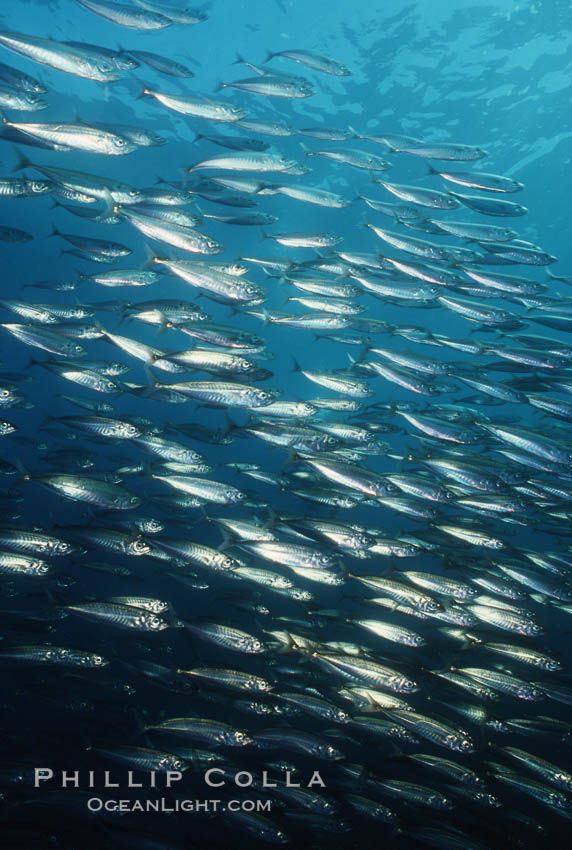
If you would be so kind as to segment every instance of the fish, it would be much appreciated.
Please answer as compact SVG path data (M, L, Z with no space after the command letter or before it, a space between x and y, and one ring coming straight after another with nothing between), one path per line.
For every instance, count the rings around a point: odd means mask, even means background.
M150 269L141 270L137 269L120 269L118 270L111 270L104 272L91 272L87 274L80 274L80 280L92 282L104 286L114 287L117 286L148 286L160 280L160 273Z
M15 170L32 167L44 174L47 178L67 190L80 193L82 197L89 198L91 203L97 200L107 201L109 196L118 203L133 203L143 198L140 192L130 185L112 178L102 177L89 173L56 167L34 164L18 151L18 161Z
M218 89L233 88L246 92L272 97L287 98L304 98L310 96L314 93L312 84L308 81L301 78L284 77L277 75L264 74L264 75L231 82L219 82Z
M205 717L190 717L170 718L157 724L146 726L148 730L171 732L214 746L226 745L232 747L246 747L254 742L244 730L235 729L228 724L211 720Z
M316 151L312 150L306 150L306 156L321 156L331 160L342 164L346 164L361 170L383 171L391 169L391 163L379 156L359 149L351 149L347 148L339 151L325 149Z
M393 710L387 713L389 717L396 719L407 727L412 729L416 734L438 745L457 752L466 753L474 752L475 745L466 731L452 728L434 719L421 716L412 711Z
M0 228L0 241L9 243L28 242L33 240L33 235L21 229L2 225Z
M424 28L411 9L358 22L358 10L291 15L282 2L265 18L227 7L224 14L168 0L82 0L49 6L54 37L41 33L27 4L30 35L0 31L0 46L40 69L37 78L0 63L0 193L6 213L0 225L6 283L1 297L0 424L0 569L3 579L1 662L16 684L2 703L9 725L9 756L1 772L7 845L38 845L25 816L57 846L73 843L78 815L101 802L108 845L177 848L186 837L177 816L119 829L118 809L196 813L194 841L202 846L244 843L363 846L371 841L453 848L560 846L572 788L568 624L572 606L571 302L564 240L562 148L522 107L522 81L506 57L522 14L495 18L494 54L480 50L478 92L462 84L474 70L475 22L450 8ZM566 97L544 85L536 113L557 112ZM536 9L538 29L553 35L554 23ZM551 56L551 74L563 69L564 58ZM529 46L535 69L543 46ZM502 92L492 66L504 68ZM309 23L320 35L299 37ZM284 48L264 56L265 42Z
M202 10L186 6L167 4L153 0L136 0L137 5L142 8L152 12L159 12L169 17L174 24L190 25L204 22L208 19L208 15Z
M320 72L337 76L348 76L352 73L346 66L331 58L322 56L311 51L303 50L288 50L274 53L269 52L265 61L278 57L283 57L305 65Z
M270 691L272 687L271 684L261 677L238 670L223 668L209 668L206 667L187 670L178 670L179 673L215 683L220 687L246 691L266 693Z
M454 184L469 188L500 193L510 193L520 191L524 188L524 184L512 178L479 171L474 172L454 171L445 171L436 169L432 166L428 164L428 174L440 176L443 179Z
M527 214L527 208L517 203L496 198L489 198L482 196L475 196L452 192L451 196L468 208L486 215L497 216L521 216Z
M19 111L34 112L47 108L48 103L33 92L19 91L13 89L9 87L0 86L0 109L10 109Z
M133 50L128 50L129 55L135 58L138 62L142 62L161 73L179 78L183 78L187 79L195 76L193 72L183 64L176 61L171 58L158 55L149 51Z
M47 576L52 566L42 559L16 553L12 552L2 551L0 554L0 571L8 575L39 577Z
M350 206L350 201L335 193L309 186L293 185L276 186L277 193L308 203L319 206L338 209L344 208Z
M20 91L32 94L45 94L48 90L45 85L30 75L22 71L4 63L0 63L0 79L11 89L16 89Z
M190 253L196 253L210 255L219 253L224 249L217 241L187 226L163 221L158 218L117 205L112 210L126 219L129 223L146 236L163 243L183 250Z
M223 154L211 157L189 166L186 170L187 175L196 170L212 169L236 171L247 173L251 172L268 173L291 171L296 167L297 163L284 155L269 151L260 152L252 151L240 151L229 154Z
M206 622L201 622L193 623L185 620L184 624L186 629L199 637L210 641L225 648L236 651L254 654L264 652L264 645L259 639L247 633L242 630L219 624Z
M264 238L271 238L279 244L289 247L322 248L332 247L338 244L343 239L335 234L321 233L302 233L280 234L272 234L264 233Z
M236 122L244 118L247 114L245 110L221 100L195 95L182 95L174 93L163 92L142 84L140 88L139 97L155 99L165 107L178 113L198 118L223 122Z
M131 629L143 631L161 631L169 627L169 622L152 612L120 603L103 601L71 604L64 606L65 610L87 618L94 621L124 629Z
M1 654L1 659L4 663L9 662L46 666L52 665L56 666L85 669L96 669L105 667L109 664L108 660L96 654L64 647L34 645L26 646L21 645L12 647Z
M76 76L100 82L108 83L120 79L121 75L113 64L103 57L98 60L91 54L79 48L66 45L55 40L13 32L0 31L0 45L39 63Z
M124 137L116 133L87 126L83 124L74 124L56 123L48 124L11 122L3 115L2 120L3 126L16 130L20 133L46 143L55 150L69 151L76 150L107 155L125 155L134 152L137 146Z
M120 71L133 70L139 66L139 63L134 59L121 51L83 41L72 41L68 40L63 43L69 46L78 48L93 56L96 61L101 59L102 57L108 61Z
M459 202L453 195L433 190L393 183L376 179L376 182L401 200L407 202L423 207L427 207L435 209L454 209L459 206Z
M16 338L28 345L40 348L52 354L64 357L81 357L86 355L87 351L80 345L72 340L65 339L56 333L52 332L40 327L35 327L31 325L26 325L10 323L2 323L1 327Z
M220 134L217 135L197 133L194 140L196 142L203 139L219 146L233 150L246 151L246 150L263 151L267 150L269 146L267 143L257 139L246 139L239 136L222 135Z
M173 25L171 18L158 13L145 10L141 11L126 4L116 3L105 0L75 0L79 5L105 19L117 24L138 30L149 31L160 30Z
M414 145L407 141L401 141L397 139L393 139L388 147L396 153L405 153L417 157L449 161L473 161L481 159L487 156L488 152L481 148L476 146L464 144L450 143L427 143L416 140Z
M76 118L79 123L92 128L120 136L137 147L150 147L164 145L167 140L153 131L147 130L136 126L123 124L86 121L76 114Z
M367 383L355 379L351 377L313 370L303 370L296 361L294 368L296 372L300 372L309 380L313 382L342 394L358 398L368 398L373 394Z
M92 478L75 475L53 473L36 476L34 480L68 499L75 501L84 501L96 507L119 510L134 509L140 506L142 502L141 498L124 488L118 485Z

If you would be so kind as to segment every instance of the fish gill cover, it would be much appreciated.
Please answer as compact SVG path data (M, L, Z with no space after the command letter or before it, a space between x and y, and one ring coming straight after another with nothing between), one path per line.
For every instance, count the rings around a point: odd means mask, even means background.
M322 848L531 848L565 846L572 811L570 616L572 612L572 320L570 236L570 6L558 0L436 3L213 2L200 8L162 0L15 0L0 20L0 238L2 242L0 533L2 701L2 844L10 848L247 848L278 844Z

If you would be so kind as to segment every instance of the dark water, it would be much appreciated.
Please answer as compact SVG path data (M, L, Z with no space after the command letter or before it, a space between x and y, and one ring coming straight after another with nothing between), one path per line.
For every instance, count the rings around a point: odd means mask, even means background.
M406 560L378 556L360 561L343 552L339 587L316 583L226 543L224 551L256 567L275 570L316 596L304 605L253 584L195 567L195 588L171 578L158 558L121 556L91 542L68 558L48 559L53 569L44 580L2 574L0 651L19 645L70 647L100 654L111 663L103 670L3 663L3 832L6 847L222 848L260 846L287 837L292 847L517 847L563 846L567 833L571 796L500 752L511 745L570 770L570 743L565 730L542 735L470 723L449 706L464 703L485 707L495 719L550 717L568 723L570 699L530 702L500 693L499 702L483 702L431 674L452 667L485 667L549 687L569 684L569 616L551 596L525 586L524 606L545 632L535 639L479 624L458 629L485 640L539 649L559 658L563 669L553 674L471 647L438 631L448 624L401 614L365 603L374 593L346 573L398 579L402 568L468 581L503 560L534 570L526 550L570 559L570 462L549 462L538 472L534 451L515 465L497 451L508 446L476 427L476 420L528 428L570 450L569 419L544 415L529 403L490 405L490 399L445 376L439 393L429 398L365 372L352 373L374 390L362 419L321 410L316 421L379 421L386 452L359 461L375 473L428 472L418 461L456 448L487 473L520 469L523 503L513 523L406 496L407 505L439 508L437 520L420 519L378 504L336 510L294 496L304 459L240 431L259 411L154 401L150 383L215 379L202 371L176 375L150 369L104 339L81 341L93 361L118 361L131 367L122 379L142 386L142 394L103 395L64 380L31 360L58 360L1 333L1 367L29 403L3 413L18 430L2 439L2 458L17 467L2 478L3 526L35 528L72 541L69 526L111 530L132 514L160 519L164 528L156 539L185 539L217 548L223 538L212 517L252 519L269 526L315 516L377 529L376 537L436 541L436 548ZM216 97L247 110L249 119L356 130L360 134L401 133L435 142L483 146L489 157L476 163L430 161L438 169L487 171L524 182L524 192L491 196L527 205L528 215L516 218L483 217L463 207L449 212L421 209L430 217L514 227L520 237L558 258L550 271L561 276L569 272L570 120L568 101L572 45L565 2L391 3L211 3L205 22L146 33L118 26L70 2L19 2L3 14L2 29L66 41L85 41L117 50L148 50L183 63L193 71L193 79L172 78L143 65L109 86L50 69L3 49L0 59L44 82L49 107L35 114L6 110L8 121L129 124L157 132L168 143L120 156L18 147L33 163L91 173L149 189L159 180L185 181L184 167L225 151L195 134L226 134L257 139L312 170L304 176L227 174L328 189L353 202L341 210L302 203L280 194L256 196L252 211L198 199L184 210L209 214L266 212L277 218L268 233L325 232L344 238L337 249L409 258L378 239L362 222L421 239L432 239L368 208L357 195L395 202L365 171L304 154L305 150L357 148L387 159L393 168L375 175L390 182L443 190L459 188L427 175L426 160L358 139L343 144L300 136L259 135L178 114L139 94L142 83L154 90ZM24 285L118 268L141 268L151 254L178 259L202 259L143 237L127 220L113 227L83 219L53 205L51 195L38 199L0 199L0 224L33 234L33 242L2 243L2 297L37 303L91 305L104 329L172 353L196 344L181 332L128 320L134 303L164 298L194 301L217 323L264 336L268 358L256 362L274 375L259 386L279 388L285 401L344 396L316 386L292 367L322 371L350 369L351 358L374 356L309 330L268 323L205 296L172 275L148 287L105 288L87 280L71 292L50 292ZM466 757L421 738L417 745L304 713L290 715L277 694L294 691L315 696L375 722L384 712L365 713L337 693L351 684L299 650L282 652L273 631L287 631L319 642L348 641L420 685L416 694L398 694L416 711L469 731L475 750ZM449 362L451 371L491 381L529 379L526 388L565 400L570 396L553 382L569 378L566 367L486 371L492 358L422 343L427 334L498 347L516 345L508 331L471 323L432 299L421 306L361 294L362 317L388 322L394 331L373 335L374 346ZM184 757L182 747L210 748L205 742L146 731L145 726L185 715L213 718L255 736L263 729L308 732L335 746L345 757L335 762L287 749L212 748L229 780L222 790L204 785L205 764L194 754L181 782L167 790L162 772L151 790L148 769L136 772L144 790L127 788L128 765L113 758L121 747L150 747ZM250 504L176 509L151 500L178 492L151 476L160 460L130 440L94 440L57 422L60 417L89 414L60 397L111 402L116 420L146 417L148 427L201 453L212 469L205 477L245 490ZM67 611L64 606L123 595L165 599L182 620L235 626L267 643L267 653L256 656L226 650L174 626L154 634L92 621ZM308 99L265 98L229 88L215 94L217 83L252 76L235 55L261 65L268 50L311 49L349 66L352 76L331 76L279 58L268 64L278 73L303 75L315 85ZM94 477L129 466L120 483L144 501L135 511L104 511L43 488L37 477L52 471ZM262 229L206 221L198 228L225 246L217 261L270 256L300 264L320 256L313 249L284 247L262 237ZM304 784L319 769L335 813L325 816L259 786L262 770L281 782L290 767ZM440 415L447 421L456 410L479 440L477 446L419 442L421 432L396 413L401 409ZM483 776L499 806L455 794L454 781L406 757L421 752L463 763ZM91 813L87 810L90 799L222 801L219 811L180 813ZM120 242L133 252L110 267L59 252L72 246L51 233L54 226L62 232ZM272 695L248 694L175 673L199 667L231 668L264 677L272 686ZM541 282L540 302L561 316L569 308L567 283L547 278L545 267L519 264L482 267ZM528 321L532 301L475 295L476 301L517 314L525 333L555 338L562 357L570 350L567 332ZM311 312L284 299L304 294L248 261L248 279L266 287L265 311ZM351 616L406 626L426 639L423 649L399 646L345 621ZM390 796L378 783L390 780L418 783L455 803L450 810ZM562 812L499 780L491 761L562 795ZM504 540L504 553L439 534L431 522L460 523ZM175 430L189 421L230 435L229 445L207 444ZM258 822L222 810L230 799L272 802ZM282 488L254 480L227 466L250 463L284 478ZM352 807L352 793L392 810L392 824ZM47 455L57 451L93 453L93 466L83 471ZM12 141L0 140L3 177L19 162ZM241 790L231 783L236 770L252 773L255 785ZM61 771L80 771L79 788L61 789ZM54 780L34 789L34 767L54 770ZM545 506L537 482L563 489ZM160 681L144 674L152 663L172 672ZM249 699L277 712L264 717L244 707ZM87 568L92 564L132 571L126 577ZM330 554L341 550L311 538L305 543ZM105 769L121 790L102 787ZM2 322L27 322L3 309ZM475 247L451 236L435 242ZM567 566L557 575L560 588L567 588ZM324 281L355 283L332 272ZM95 789L88 788L89 770L96 771ZM514 481L501 492L515 497Z

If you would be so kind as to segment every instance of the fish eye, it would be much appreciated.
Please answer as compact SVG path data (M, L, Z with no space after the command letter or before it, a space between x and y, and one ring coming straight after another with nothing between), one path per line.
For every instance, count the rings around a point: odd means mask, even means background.
M72 347L74 351L79 354L80 353L83 351L81 346L80 345L76 345Z
M99 656L100 655L95 655L93 656L92 657L92 663L97 666L99 666L103 664L103 657Z
M0 396L1 398L5 398L9 397L10 393L11 392L7 389L3 389L1 390L0 391Z
M207 245L209 248L213 248L217 246L217 243L213 240L209 240L211 239L207 240Z

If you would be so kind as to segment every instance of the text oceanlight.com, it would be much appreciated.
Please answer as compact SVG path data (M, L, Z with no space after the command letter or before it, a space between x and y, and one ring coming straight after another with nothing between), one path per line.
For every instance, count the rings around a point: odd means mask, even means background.
M270 812L273 808L270 800L231 800L223 801L218 799L204 800L158 798L153 800L106 799L98 797L88 798L86 805L89 811L93 813L104 812L133 813L142 812L165 813L187 813L208 814L227 811L234 812L240 811L247 812Z

